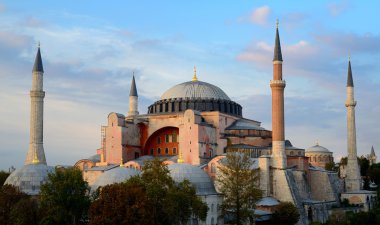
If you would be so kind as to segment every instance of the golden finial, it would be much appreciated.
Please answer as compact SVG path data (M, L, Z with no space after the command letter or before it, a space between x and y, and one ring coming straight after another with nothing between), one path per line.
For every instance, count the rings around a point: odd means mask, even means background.
M32 161L33 164L37 164L41 162L40 161L37 156L37 153L34 154L34 159Z
M196 74L196 66L194 66L194 72L193 76L192 81L198 81Z
M277 17L276 22L276 29L278 29L279 23L279 19Z
M121 167L125 166L123 164L123 157L121 155L120 167Z
M184 161L182 157L182 151L179 151L179 155L178 158L177 163L184 163Z

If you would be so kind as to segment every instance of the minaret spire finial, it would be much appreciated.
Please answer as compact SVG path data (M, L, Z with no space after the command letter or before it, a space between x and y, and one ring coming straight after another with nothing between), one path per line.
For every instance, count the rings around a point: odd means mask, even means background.
M198 79L196 73L196 67L194 64L194 72L193 76L192 81L198 81Z
M279 25L279 19L277 17L276 22L276 29L278 29Z

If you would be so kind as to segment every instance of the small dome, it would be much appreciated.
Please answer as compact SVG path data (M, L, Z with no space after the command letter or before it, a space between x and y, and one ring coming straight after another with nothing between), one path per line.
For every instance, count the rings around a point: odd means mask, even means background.
M30 195L35 195L39 194L40 190L40 186L47 181L48 174L54 171L54 168L43 164L28 164L12 172L5 182L4 184L9 184L17 187L23 192Z
M315 144L317 145L307 148L305 152L322 152L331 153L328 149L324 147L319 145L320 144Z
M261 199L255 204L258 206L274 206L279 205L279 201L276 199L272 197L265 197Z
M230 100L230 99L223 90L218 87L208 83L199 81L191 81L183 83L174 86L166 91L161 97L161 100L167 99L182 98L193 98L208 99L212 98L217 99Z
M181 182L186 179L190 181L195 187L198 195L204 195L217 194L213 183L207 173L206 173L201 169L199 167L188 164L183 163L183 164L174 163L174 164L167 165L170 172L171 177L173 178L175 182Z
M140 171L134 169L128 168L121 166L122 167L117 167L113 169L107 171L98 177L92 186L92 190L96 190L98 187L116 183L121 183L133 176L136 176L140 174Z

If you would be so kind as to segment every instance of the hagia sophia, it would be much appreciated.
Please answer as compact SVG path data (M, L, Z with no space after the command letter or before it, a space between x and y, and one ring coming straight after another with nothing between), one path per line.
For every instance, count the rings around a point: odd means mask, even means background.
M291 141L285 138L284 94L286 83L282 71L283 62L278 24L277 23L273 60L273 76L269 83L272 93L272 129L261 127L261 121L243 117L243 106L233 100L220 88L212 84L201 81L197 76L195 66L192 79L172 87L163 93L160 98L149 106L145 115L138 111L138 84L133 76L129 93L129 111L125 114L114 112L108 113L107 124L101 127L100 147L86 158L78 160L74 166L83 171L83 176L93 190L104 185L121 182L140 173L145 161L158 157L167 164L173 179L178 182L187 179L196 187L197 194L206 202L209 208L206 221L191 220L188 224L225 224L219 207L223 201L223 197L214 181L218 174L218 167L223 166L227 152L235 150L249 153L254 162L253 169L259 169L260 180L257 185L263 192L263 197L257 204L256 215L263 220L271 215L273 207L284 201L293 202L300 212L300 220L298 224L308 224L314 221L325 222L333 208L340 205L341 200L347 199L353 204L360 205L365 212L372 208L377 197L376 192L363 190L357 161L354 86L350 59L348 65L346 90L347 98L345 105L347 109L347 151L348 157L345 178L340 178L336 172L324 170L326 163L334 163L333 152L318 144L305 149L291 145ZM44 73L40 48L38 49L33 70L33 80L31 92L30 143L25 165L11 174L5 183L16 185L24 192L34 195L38 194L40 185L46 180L47 174L53 171L53 167L47 166L43 145L43 108L45 93L43 89L43 79ZM376 157L372 148L372 162L376 163Z

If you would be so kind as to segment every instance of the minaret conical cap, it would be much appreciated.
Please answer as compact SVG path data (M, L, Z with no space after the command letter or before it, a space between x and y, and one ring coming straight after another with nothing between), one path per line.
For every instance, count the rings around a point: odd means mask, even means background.
M278 19L276 22L276 37L275 41L274 54L273 61L283 61L282 56L280 41L279 33L278 28Z
M372 145L370 156L375 156L375 154L374 147Z
M135 78L133 74L133 77L131 85L130 92L129 96L134 96L138 97L137 88L136 89Z
M40 51L40 47L38 47L38 50L36 55L34 64L32 72L44 72L43 67L41 55Z
M348 70L347 83L347 87L354 87L352 75L351 64L351 62L349 58L348 66Z

